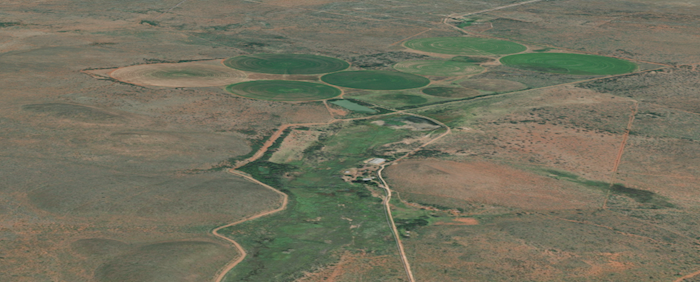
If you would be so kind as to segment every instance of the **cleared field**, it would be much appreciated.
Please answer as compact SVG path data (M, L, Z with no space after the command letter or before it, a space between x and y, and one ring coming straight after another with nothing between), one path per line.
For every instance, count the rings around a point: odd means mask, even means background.
M294 161L301 160L303 157L303 151L317 141L321 131L305 130L292 130L286 138L282 142L279 148L270 157L269 161L275 163L288 163Z
M480 73L485 68L474 64L464 62L436 60L412 60L398 63L393 67L397 70L409 73L424 75L441 76L460 76Z
M338 59L322 56L306 54L257 54L249 56L241 56L230 58L224 61L223 64L229 67L240 70L252 72L275 74L318 74L334 72L343 70L349 67L349 63Z
M500 59L501 63L508 66L524 69L552 73L557 73L577 75L602 75L621 74L631 72L637 69L637 65L628 61L609 57L590 55L566 53L530 53L528 54L522 54L507 56Z
M382 90L396 90L416 88L430 84L430 80L426 78L412 74L388 71L345 71L321 76L321 80L327 83L338 86L359 89Z
M397 191L410 193L416 195L424 195L459 199L475 203L539 210L550 210L593 207L602 199L603 193L586 190L576 189L574 185L505 166L487 162L457 162L430 159L426 160L415 160L405 161L386 169L388 180Z
M463 98L476 96L482 93L478 91L473 89L468 88L448 87L431 87L420 90L425 94L438 97L449 98Z
M309 82L278 80L261 80L257 81L244 82L227 86L226 90L231 93L244 97L256 99L275 101L309 101L326 99L338 96L342 92L338 89L327 85Z
M482 38L468 37L435 37L433 38L425 38L410 40L403 44L404 46L415 50L434 53L460 55L480 55L484 56L493 55L500 55L518 53L526 50L527 48L520 44L508 41Z
M244 73L227 67L195 62L190 63L160 64L152 64L131 66L117 69L111 72L110 76L115 79L125 82L138 85L160 86L167 87L205 87L226 85L237 82L243 81L246 77Z
M502 92L506 92L519 90L527 88L527 86L519 82L512 81L508 80L496 79L471 79L460 82L459 84L464 87L476 89L485 91Z

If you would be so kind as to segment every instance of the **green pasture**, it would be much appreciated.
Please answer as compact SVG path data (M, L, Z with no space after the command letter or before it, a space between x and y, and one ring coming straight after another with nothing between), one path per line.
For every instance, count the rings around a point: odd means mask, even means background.
M335 100L337 101L332 101L331 103L355 112L366 113L372 114L377 112L377 110L358 104L348 100Z
M454 87L430 87L420 90L425 94L438 97L449 98L464 98L478 96L483 94L480 91L468 88Z
M511 54L526 51L526 47L517 43L501 40L472 37L436 37L432 38L423 38L410 40L404 43L405 47L416 50L434 53L460 55L478 55L485 56Z
M481 73L485 68L474 64L463 62L443 60L410 60L398 63L394 65L394 69L404 72L422 75L441 76L461 76Z
M501 63L507 66L523 69L543 72L576 75L605 75L620 74L632 72L637 69L637 65L629 61L608 57L592 55L565 53L530 53L526 54L522 54L507 56L500 59Z
M345 71L325 75L321 77L321 81L337 86L360 89L381 90L395 90L415 88L421 87L430 84L430 79L412 74L392 71Z
M249 98L274 101L305 101L320 100L335 97L341 94L340 90L331 86L315 83L298 81L276 80L258 80L233 84L226 87L226 91L240 96Z
M346 94L346 97L377 105L384 107L395 109L407 106L413 106L446 100L445 98L437 97L423 94L415 90L410 90L405 92L389 91L378 91L370 93L352 94Z
M289 203L286 210L222 230L221 234L227 234L242 245L248 255L242 262L229 272L224 281L286 281L291 278L299 278L314 268L336 263L344 251L371 253L375 255L385 255L399 262L396 246L380 199L371 196L370 191L362 184L344 182L341 177L343 170L357 166L364 160L375 155L375 150L381 150L385 144L399 141L407 137L422 134L406 130L397 130L373 124L369 121L344 122L339 128L324 129L330 136L319 139L318 144L307 149L303 160L292 165L271 163L266 160L268 155L239 169L289 194ZM379 280L389 279L385 277L374 277ZM283 142L279 139L276 144Z
M227 66L235 69L252 72L275 74L318 74L334 72L343 70L349 67L349 63L338 59L322 56L306 54L258 54L247 56L239 56L227 59L223 63Z

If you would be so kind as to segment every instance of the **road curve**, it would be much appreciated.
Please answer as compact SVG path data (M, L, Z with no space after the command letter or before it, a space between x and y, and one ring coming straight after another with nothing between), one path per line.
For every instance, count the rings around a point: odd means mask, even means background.
M258 184L279 194L283 197L282 205L279 208L249 217L242 219L238 221L215 228L211 232L213 235L229 242L233 244L240 254L236 259L230 262L218 271L213 281L216 282L221 282L229 271L243 260L247 254L240 244L233 240L219 233L220 230L229 227L275 213L286 209L288 202L288 195L268 185L257 180L250 176L230 168L229 172L240 176L248 180Z

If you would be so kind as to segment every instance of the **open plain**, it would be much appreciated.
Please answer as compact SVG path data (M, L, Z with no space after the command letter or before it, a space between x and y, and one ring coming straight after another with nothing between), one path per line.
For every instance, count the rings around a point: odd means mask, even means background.
M13 0L0 3L0 281L138 282L169 281L694 281L700 278L700 59L700 1L613 0L475 1L278 0L46 1Z

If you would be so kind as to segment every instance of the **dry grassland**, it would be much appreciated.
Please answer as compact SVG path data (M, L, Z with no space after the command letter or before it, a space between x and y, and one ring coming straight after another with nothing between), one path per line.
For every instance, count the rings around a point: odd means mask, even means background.
M461 163L427 159L422 161L408 161L402 162L387 169L387 176L392 185L400 192L405 192L413 194L424 194L441 197L462 199L466 201L483 204L504 206L521 208L531 210L548 210L582 208L592 208L602 199L603 195L595 192L577 189L575 185L568 183L562 183L550 178L507 167L485 162L477 162Z

